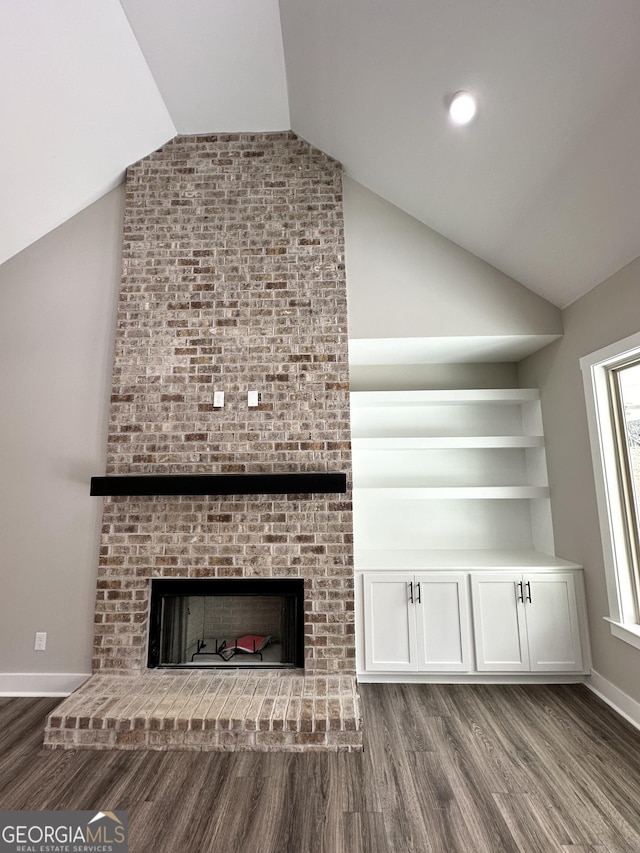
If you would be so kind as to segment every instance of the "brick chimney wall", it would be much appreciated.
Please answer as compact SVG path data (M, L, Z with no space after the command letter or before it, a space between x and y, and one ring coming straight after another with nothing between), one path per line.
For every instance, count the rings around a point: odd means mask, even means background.
M348 473L347 495L152 497L105 497L95 620L94 672L135 673L145 669L150 577L302 577L305 582L305 674L355 673L351 483L346 291L344 265L341 167L292 133L178 137L128 170L121 287L109 427L107 474L228 473L339 471ZM262 398L258 408L247 407L247 390L257 390ZM213 390L225 392L225 407L213 409Z

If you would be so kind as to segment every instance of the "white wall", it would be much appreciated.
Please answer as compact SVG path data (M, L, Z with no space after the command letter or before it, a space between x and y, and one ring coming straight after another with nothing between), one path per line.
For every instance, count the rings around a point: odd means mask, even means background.
M380 338L470 336L550 335L562 333L560 310L501 272L450 241L346 176L344 186L346 262L349 306L349 338Z
M285 72L285 63L278 0L216 0L212 2L181 0L120 0L130 24L179 134L210 134L216 132L236 132L281 131L291 128Z
M520 383L540 387L556 547L560 556L584 565L594 671L634 700L640 703L640 651L613 637L603 618L608 612L603 561L582 379L578 361L583 356L640 330L640 257L563 311L564 337L520 363Z
M152 152L175 135L175 127L118 0L90 2L83 0L32 0L25 2L6 0L0 3L0 68L3 132L0 136L0 171L2 195L0 210L0 264L90 205L121 182L125 167Z
M93 614L101 516L101 500L89 496L90 475L104 473L115 317L119 279L124 190L120 186L0 267L0 472L0 584L0 673L81 673L90 671ZM47 651L34 652L34 632L47 631Z

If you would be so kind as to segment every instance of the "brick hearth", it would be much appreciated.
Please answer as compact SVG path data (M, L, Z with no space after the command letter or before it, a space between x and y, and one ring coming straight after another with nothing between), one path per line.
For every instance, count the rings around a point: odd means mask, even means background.
M58 707L48 720L45 743L50 748L135 749L169 750L173 749L234 751L239 750L323 750L346 751L363 748L359 699L351 676L305 676L271 672L249 672L171 671L162 670L135 676L96 675Z

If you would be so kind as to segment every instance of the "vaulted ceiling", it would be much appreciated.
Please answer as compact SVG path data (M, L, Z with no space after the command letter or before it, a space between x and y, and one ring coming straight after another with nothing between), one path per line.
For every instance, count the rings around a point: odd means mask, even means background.
M120 181L126 167L178 134L291 129L344 164L345 171L358 182L563 308L640 254L640 2L634 0L279 0L72 0L4 0L0 6L0 94L3 120L0 138L0 263L99 198ZM447 120L445 104L452 92L466 88L478 95L479 113L469 127L455 128Z

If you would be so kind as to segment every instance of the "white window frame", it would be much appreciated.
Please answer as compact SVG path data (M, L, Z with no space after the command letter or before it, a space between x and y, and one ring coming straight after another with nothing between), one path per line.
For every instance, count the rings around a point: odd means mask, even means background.
M583 378L600 526L609 608L609 615L604 617L610 624L612 635L640 649L640 626L635 601L632 557L630 551L627 515L623 491L609 378L610 370L640 357L640 332L580 358L580 362Z

